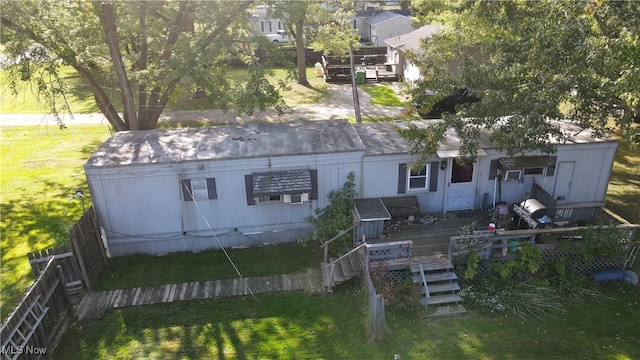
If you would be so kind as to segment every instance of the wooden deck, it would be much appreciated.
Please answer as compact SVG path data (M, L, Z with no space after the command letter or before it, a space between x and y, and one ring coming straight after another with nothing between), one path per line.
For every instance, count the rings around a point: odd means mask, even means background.
M411 240L413 243L412 253L414 258L425 257L430 258L434 256L446 257L448 253L449 241L451 236L459 235L459 231L462 226L476 222L476 230L486 230L490 220L488 212L476 211L464 211L464 212L441 214L422 218L434 221L426 224L418 223L403 223L396 227L392 226L389 230L386 238L371 240L371 242L382 242L406 240Z
M263 277L194 282L177 284L169 284L150 287L121 289L98 292L89 292L84 295L75 312L79 322L102 319L106 311L110 309L161 303L167 303L200 299L208 299L276 292L293 291L309 291L313 293L323 292L322 277L319 270L310 270L304 273Z

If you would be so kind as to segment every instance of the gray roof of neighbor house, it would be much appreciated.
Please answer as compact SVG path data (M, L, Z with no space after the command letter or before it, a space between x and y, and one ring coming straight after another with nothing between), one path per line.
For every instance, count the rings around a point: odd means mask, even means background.
M329 121L309 121L285 123L256 123L241 125L231 125L195 128L185 128L119 132L102 144L89 159L85 166L92 167L114 166L136 164L155 164L194 160L213 160L296 155L365 151L364 146L357 132L346 120Z
M384 10L373 8L368 8L366 9L357 11L356 15L354 16L361 18L371 18L384 12L393 13L400 15L407 16L407 17L411 16L411 12L407 9L394 9Z
M421 40L432 36L442 30L446 28L441 25L435 25L429 24L421 27L409 33L394 37L384 40L384 42L393 47L398 48L404 51L409 50L416 51L420 49L420 42Z
M329 121L317 121L270 123L260 123L192 128L119 132L100 146L87 162L86 167L102 167L137 164L161 164L181 161L238 159L243 158L323 154L346 152L361 152L371 155L407 154L411 148L397 132L397 128L405 128L410 124L423 128L433 124L434 120L401 121L373 123L351 124L345 120L333 120ZM594 138L592 132L566 121L551 121L565 132L567 144L573 144L616 141L610 137ZM462 145L461 138L450 128L444 141L439 144L438 157L455 157ZM493 148L486 130L480 137L479 150Z
M402 17L408 18L409 16L410 15L406 14L386 10L388 11L383 11L373 16L366 19L366 22L373 26L377 25L384 22L399 16Z

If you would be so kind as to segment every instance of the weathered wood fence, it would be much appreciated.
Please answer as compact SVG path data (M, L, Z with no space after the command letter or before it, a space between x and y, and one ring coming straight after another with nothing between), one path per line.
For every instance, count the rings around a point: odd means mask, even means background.
M75 256L77 257L85 286L89 291L108 263L108 259L106 251L102 241L100 230L93 207L90 207L70 231L69 236Z
M543 229L511 230L494 233L493 231L479 231L467 236L450 236L449 251L449 259L458 256L466 257L470 252L477 252L481 260L488 261L507 261L518 257L517 250L524 242L541 248L544 262L547 263L578 254L577 249L582 245L582 233L589 228L582 226L578 227ZM616 220L612 221L606 221L607 225L592 227L593 231L606 231L616 229L629 232L620 241L620 245L625 253L624 257L614 259L599 257L594 258L588 265L576 258L572 266L576 273L583 275L589 275L595 270L607 268L624 268L631 262L631 258L637 250L633 245L636 232L640 225L620 222ZM541 235L548 236L566 244L559 250L555 243L537 243L536 238ZM483 262L478 271L487 273L490 269L487 262ZM473 246L460 248L460 243L468 243L471 239Z
M50 260L55 257L55 264L61 266L64 278L64 283L69 293L74 294L81 292L83 289L82 273L79 266L77 258L74 256L71 245L65 245L60 247L47 249L30 253L27 254L34 278L37 278L47 265Z
M370 271L370 262L368 252L365 258L363 275L364 273L364 284L367 295L369 305L368 326L369 333L373 340L377 340L383 338L385 329L385 302L383 294L378 294L371 278Z
M67 290L72 294L78 293L85 289L91 290L93 284L106 266L108 261L93 208L91 206L69 232L69 236L71 245L48 249L27 254L33 275L37 277L51 258L55 257L56 264L61 266Z
M56 255L49 259L44 267L39 273L36 280L26 292L20 302L9 315L0 330L2 359L38 359L44 357L50 357L57 344L71 322L72 317L71 300L65 286L65 280L61 266L56 266Z
M1 359L37 359L50 356L73 318L72 303L70 294L81 292L85 288L89 290L107 264L107 255L103 245L94 211L92 206L72 228L69 233L71 245L29 253L27 257L31 266L35 281L23 296L20 302L12 311L1 326Z

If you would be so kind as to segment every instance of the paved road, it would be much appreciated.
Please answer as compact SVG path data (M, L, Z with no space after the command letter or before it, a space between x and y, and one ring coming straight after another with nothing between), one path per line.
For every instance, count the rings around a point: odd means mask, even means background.
M354 118L355 114L352 97L351 84L329 84L330 93L321 103L296 106L291 108L287 113L279 116L276 110L270 108L263 112L257 112L250 116L236 116L232 113L219 110L185 111L165 110L160 117L160 122L191 122L196 121L203 125L240 124L261 121L270 121L323 120ZM404 107L381 106L371 104L370 97L363 91L359 91L362 117L377 118L402 118ZM57 125L54 115L36 114L0 114L0 125ZM61 120L67 125L80 124L109 124L103 114L66 114L61 116ZM392 87L397 91L398 85Z

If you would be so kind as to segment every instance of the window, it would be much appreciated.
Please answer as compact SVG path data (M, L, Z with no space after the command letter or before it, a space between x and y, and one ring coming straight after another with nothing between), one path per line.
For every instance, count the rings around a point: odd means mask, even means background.
M183 200L186 201L217 199L217 193L216 189L215 178L199 178L197 179L187 179L181 180L181 185L183 196Z
M410 190L418 190L427 189L429 184L428 177L428 170L429 165L425 164L414 169L407 167L407 188Z
M255 198L255 202L258 204L267 203L276 203L281 201L281 195L265 195L263 196L259 196Z

